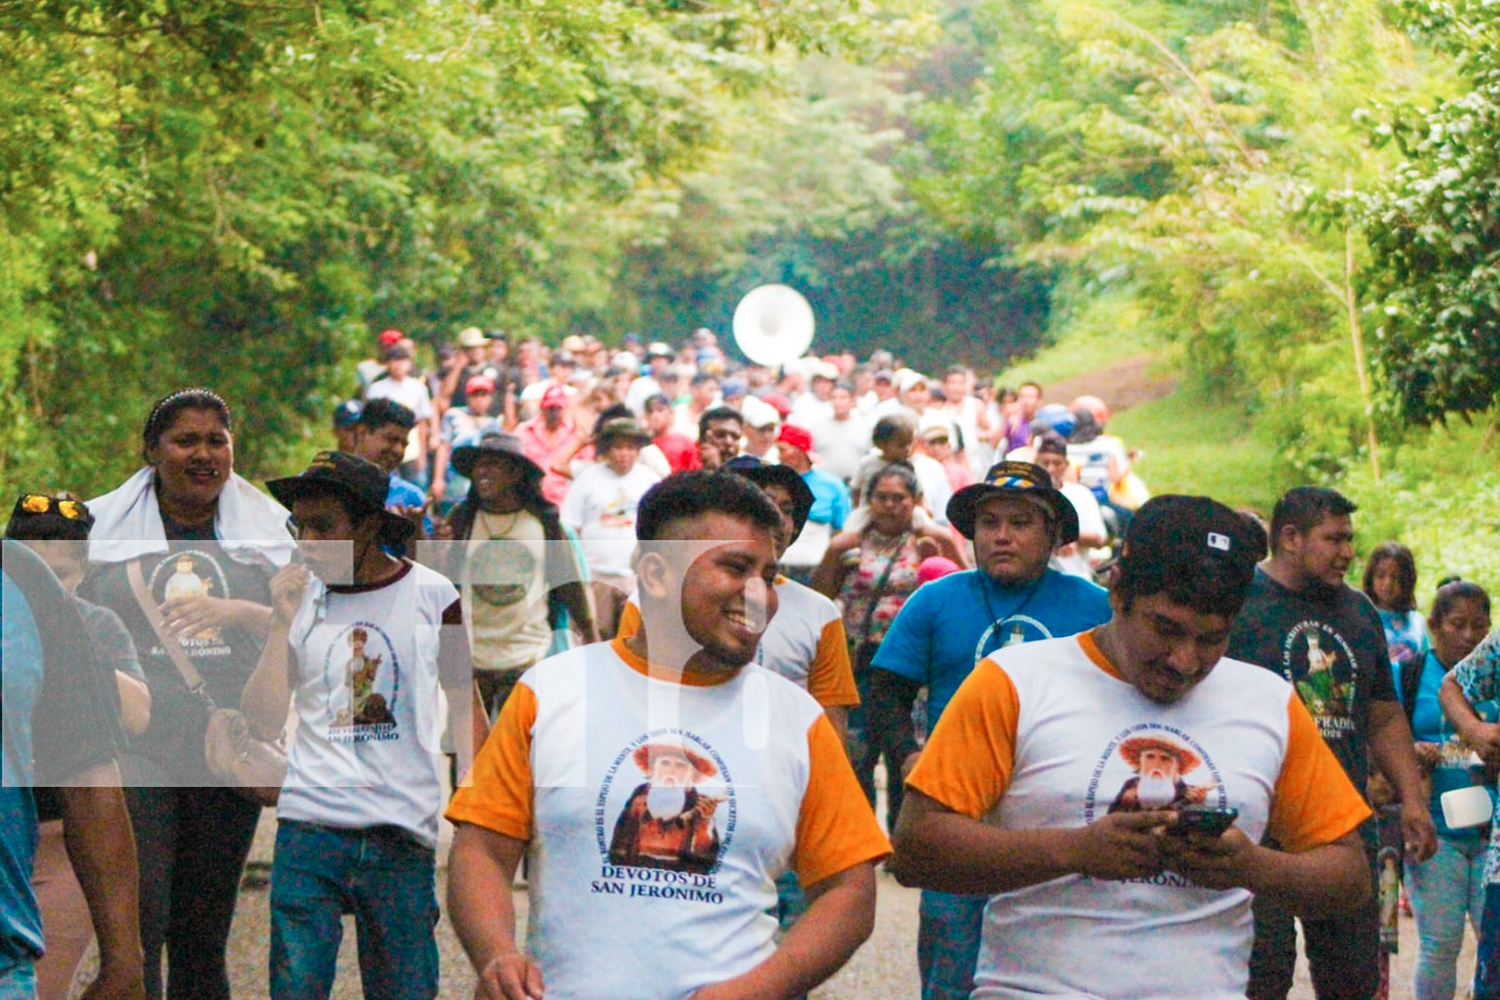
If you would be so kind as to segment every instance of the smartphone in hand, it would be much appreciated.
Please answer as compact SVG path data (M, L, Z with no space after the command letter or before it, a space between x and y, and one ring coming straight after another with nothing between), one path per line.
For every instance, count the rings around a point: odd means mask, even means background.
M1198 834L1214 838L1221 836L1238 818L1238 810L1232 807L1219 808L1205 807L1189 807L1179 809L1176 822L1167 831L1177 835Z

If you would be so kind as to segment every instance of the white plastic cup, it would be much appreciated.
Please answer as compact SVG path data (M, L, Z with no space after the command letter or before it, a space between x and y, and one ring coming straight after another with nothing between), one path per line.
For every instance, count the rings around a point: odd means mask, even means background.
M1443 793L1440 798L1445 824L1451 829L1464 829L1478 826L1490 821L1493 813L1493 805L1488 789L1476 785L1450 790Z

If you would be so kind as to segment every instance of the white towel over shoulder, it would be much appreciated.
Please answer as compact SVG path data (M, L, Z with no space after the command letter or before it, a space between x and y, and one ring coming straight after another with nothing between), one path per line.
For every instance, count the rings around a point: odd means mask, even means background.
M153 485L153 469L147 465L115 490L87 503L96 521L90 533L90 561L98 563L121 562L169 550L164 527ZM290 512L238 474L232 474L218 500L214 531L226 555L238 562L275 569L287 565L296 546L285 526Z

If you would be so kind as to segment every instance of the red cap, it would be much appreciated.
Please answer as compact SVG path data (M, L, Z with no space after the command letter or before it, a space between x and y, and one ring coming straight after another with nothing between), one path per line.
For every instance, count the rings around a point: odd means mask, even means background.
M777 442L788 444L801 450L806 453L811 453L813 449L812 435L805 429L789 424L783 424L778 434Z
M395 345L404 338L403 332L398 329L393 328L382 331L378 338L379 345L384 348L388 348Z
M482 392L494 393L496 389L494 381L489 377L482 375L477 375L468 379L465 385L465 395Z
M561 386L554 385L545 390L541 396L540 405L541 409L563 408L567 406L568 399L565 389Z
M790 402L785 395L778 393L769 393L761 397L761 401L769 405L776 410L778 414L783 420L790 414L792 407Z

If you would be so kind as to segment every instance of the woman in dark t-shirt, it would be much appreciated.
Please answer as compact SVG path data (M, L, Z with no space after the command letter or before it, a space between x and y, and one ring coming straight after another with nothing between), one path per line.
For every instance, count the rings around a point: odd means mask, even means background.
M171 393L155 405L143 430L145 466L119 488L89 504L97 519L90 541L91 569L85 596L118 612L133 636L153 699L150 726L132 745L123 767L140 860L140 918L148 998L162 996L162 951L165 946L174 995L224 1000L230 997L225 952L240 879L260 814L260 805L240 790L223 786L207 772L203 736L212 705L237 707L241 691L258 660L269 628L269 579L290 557L293 545L285 526L287 512L234 473L230 408L217 395L201 388ZM204 681L203 693L192 692L163 643L175 641ZM149 622L142 603L149 600L162 611L163 636ZM137 567L142 597L130 580Z

